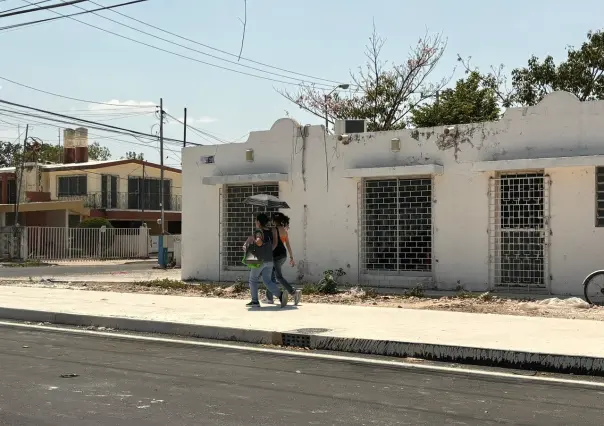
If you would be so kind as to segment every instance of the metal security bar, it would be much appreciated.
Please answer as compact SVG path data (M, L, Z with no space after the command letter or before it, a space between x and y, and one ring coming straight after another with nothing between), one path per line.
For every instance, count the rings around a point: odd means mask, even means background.
M505 174L490 179L489 188L489 258L491 286L508 290L544 291L549 285L549 240L550 236L549 221L549 199L550 179L541 172L527 173Z
M149 241L147 228L112 228L102 229L51 227L24 227L25 237L24 257L29 259L46 260L98 260L141 258L149 258Z
M243 255L242 246L247 238L253 232L255 220L254 214L258 212L261 208L244 204L245 199L250 196L258 194L267 194L279 197L279 186L277 182L273 184L251 185L227 185L222 193L223 201L223 205L222 230L223 234L222 243L222 264L224 269L245 269L241 262ZM272 209L265 210L269 214L278 210Z
M596 178L595 187L596 197L596 220L595 227L604 227L604 167L596 167L596 173L595 171Z
M361 232L360 250L361 254L361 274L385 272L399 273L410 272L430 272L432 268L432 178L422 178L391 179L379 180L368 179L363 182L362 189Z

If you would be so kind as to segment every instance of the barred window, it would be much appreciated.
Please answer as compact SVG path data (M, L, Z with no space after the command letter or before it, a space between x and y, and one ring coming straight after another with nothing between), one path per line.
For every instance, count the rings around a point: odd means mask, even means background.
M279 197L279 187L278 183L270 183L272 184L248 185L227 185L224 189L223 233L224 237L222 242L223 256L223 267L227 269L232 269L242 267L242 245L254 229L255 219L254 214L260 211L265 211L270 215L276 209L263 209L259 207L248 205L244 203L245 199L250 196L260 194L266 194Z
M604 167L596 167L596 227L604 227Z
M369 179L364 181L364 197L362 219L362 269L364 273L383 271L390 272L407 272L416 271L429 272L432 268L432 178L406 178L404 179L387 179L377 180Z

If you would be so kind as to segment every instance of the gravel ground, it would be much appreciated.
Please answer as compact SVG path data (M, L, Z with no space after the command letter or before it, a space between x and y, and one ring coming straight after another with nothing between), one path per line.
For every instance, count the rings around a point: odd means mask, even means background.
M320 303L414 309L443 310L461 312L575 319L604 321L604 308L591 306L579 298L534 300L519 300L497 296L487 293L481 295L462 292L455 296L435 298L393 295L378 295L359 289L351 289L335 295L304 294L302 303ZM0 282L0 285L70 289L84 291L103 291L173 295L196 297L212 297L246 299L250 298L246 283L240 283L226 287L206 283L196 284L188 284L168 279L151 281L146 283L73 283L65 284L45 282Z

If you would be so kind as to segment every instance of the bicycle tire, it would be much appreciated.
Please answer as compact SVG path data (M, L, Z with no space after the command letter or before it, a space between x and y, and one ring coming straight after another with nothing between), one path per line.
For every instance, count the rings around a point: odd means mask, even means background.
M589 304L594 305L594 304L589 298L588 293L588 289L589 285L595 277L602 275L604 275L604 270L599 270L593 272L586 277L583 282L584 292L584 297L585 299Z

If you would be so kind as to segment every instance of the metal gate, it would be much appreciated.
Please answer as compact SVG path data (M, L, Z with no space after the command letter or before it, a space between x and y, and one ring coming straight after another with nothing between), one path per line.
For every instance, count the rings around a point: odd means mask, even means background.
M432 177L420 177L416 178L366 179L361 182L360 200L360 274L399 274L421 272L428 273L432 271L433 226L432 217Z
M550 279L549 268L549 243L550 239L549 216L549 206L550 178L541 172L503 174L491 178L489 184L489 271L491 288L505 289L509 291L518 291L539 292L549 288Z
M247 238L253 232L255 219L254 215L260 208L244 204L245 199L250 196L260 194L267 194L279 197L279 183L267 183L265 184L243 185L226 185L220 192L220 201L221 215L220 213L221 245L222 253L220 254L221 264L221 270L232 270L245 269L245 267L241 262L243 254L241 248ZM265 210L269 214L278 210L272 209Z

